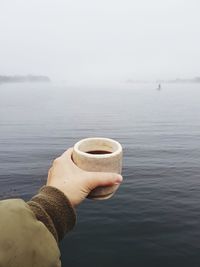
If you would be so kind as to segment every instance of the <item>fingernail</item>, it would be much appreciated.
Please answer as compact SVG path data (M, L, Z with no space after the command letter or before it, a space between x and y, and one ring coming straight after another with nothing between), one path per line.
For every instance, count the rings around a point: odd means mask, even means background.
M123 178L120 174L117 178L116 182L119 183L121 183L123 179Z

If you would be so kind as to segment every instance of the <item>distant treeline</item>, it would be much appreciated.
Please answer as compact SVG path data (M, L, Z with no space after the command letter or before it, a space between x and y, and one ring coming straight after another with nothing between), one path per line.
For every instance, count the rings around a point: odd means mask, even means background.
M29 75L23 76L19 75L11 76L0 75L0 83L14 83L31 82L50 82L50 78L48 76L36 75Z

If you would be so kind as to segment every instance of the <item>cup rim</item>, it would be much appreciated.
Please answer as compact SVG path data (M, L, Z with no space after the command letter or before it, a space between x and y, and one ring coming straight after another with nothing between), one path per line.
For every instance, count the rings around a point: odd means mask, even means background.
M117 141L113 139L109 138L97 137L93 137L89 138L86 138L82 139L75 144L73 148L76 153L89 158L109 158L109 157L117 155L121 153L122 152L122 148L121 144ZM108 154L90 154L86 152L79 150L79 146L84 142L89 140L98 140L107 141L115 144L116 146L117 144L117 150Z

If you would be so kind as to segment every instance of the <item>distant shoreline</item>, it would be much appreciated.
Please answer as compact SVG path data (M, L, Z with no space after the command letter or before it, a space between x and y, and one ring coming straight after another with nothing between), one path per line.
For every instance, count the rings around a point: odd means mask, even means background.
M141 83L178 83L182 84L193 83L197 84L200 83L200 77L194 77L196 78L187 79L183 79L179 78L170 80L160 80L152 81L142 80L138 80L128 79L124 81L124 82L128 84Z
M50 78L48 76L40 75L16 75L12 76L4 75L0 75L0 84L5 83L22 83L27 82L31 83L38 82L51 82Z
M179 78L172 80L162 80L164 81L160 80L159 82L168 83L200 83L200 77L194 77L196 78L187 79L183 79Z

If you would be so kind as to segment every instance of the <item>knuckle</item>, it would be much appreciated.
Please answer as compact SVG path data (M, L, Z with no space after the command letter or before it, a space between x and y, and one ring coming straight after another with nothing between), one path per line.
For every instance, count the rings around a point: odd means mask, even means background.
M59 157L57 158L53 161L53 165L57 165L59 162L60 164L61 158Z

